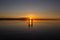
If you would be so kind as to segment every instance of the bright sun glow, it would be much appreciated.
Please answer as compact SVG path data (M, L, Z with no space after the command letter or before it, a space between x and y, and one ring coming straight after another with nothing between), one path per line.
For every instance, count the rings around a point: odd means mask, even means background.
M30 21L32 18L33 17L30 17Z
M31 19L34 17L32 16L27 16Z
M30 14L30 15L25 16L28 17L30 19L31 17L31 19L35 18L35 16Z

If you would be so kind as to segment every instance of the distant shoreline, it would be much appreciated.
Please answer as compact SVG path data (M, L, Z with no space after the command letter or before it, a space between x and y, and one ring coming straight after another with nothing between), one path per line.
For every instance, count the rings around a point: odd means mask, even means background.
M0 18L0 20L31 20L27 18L26 18ZM60 20L60 19L49 19L47 18L48 19L43 18L45 19L39 18L34 18L36 19L30 19L32 20Z

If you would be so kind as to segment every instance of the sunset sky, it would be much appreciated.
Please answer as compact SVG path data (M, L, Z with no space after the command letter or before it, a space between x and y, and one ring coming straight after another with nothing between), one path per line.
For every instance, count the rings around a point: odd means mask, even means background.
M16 18L30 16L31 14L31 16L43 18L60 18L60 0L0 0L0 18Z

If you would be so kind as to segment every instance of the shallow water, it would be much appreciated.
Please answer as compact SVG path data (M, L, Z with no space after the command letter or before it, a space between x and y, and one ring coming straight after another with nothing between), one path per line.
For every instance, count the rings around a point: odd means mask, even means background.
M8 20L10 21L7 20L3 21L5 20L2 21L1 19L0 24L0 36L1 40L4 39L29 39L27 40L32 39L30 40L37 39L60 39L60 21L40 21L42 20L38 21L32 21L34 22L30 25L28 21L24 21L16 20ZM32 26L31 27L31 25L32 25Z

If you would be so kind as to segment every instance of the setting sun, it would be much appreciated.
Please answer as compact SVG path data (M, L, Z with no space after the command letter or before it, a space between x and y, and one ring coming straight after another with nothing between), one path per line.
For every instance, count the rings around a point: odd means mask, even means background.
M29 19L33 19L38 18L37 16L33 15L27 15L25 16Z
M33 17L30 17L30 21L32 18Z

